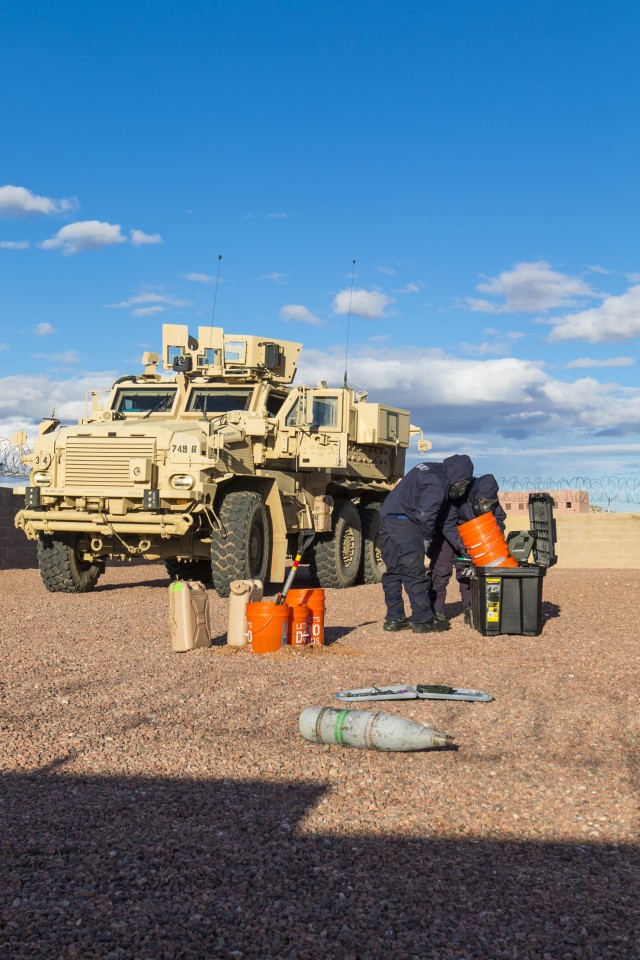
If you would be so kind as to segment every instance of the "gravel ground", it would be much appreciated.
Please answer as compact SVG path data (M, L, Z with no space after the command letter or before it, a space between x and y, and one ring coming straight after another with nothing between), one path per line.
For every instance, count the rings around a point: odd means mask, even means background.
M226 603L210 593L213 647L183 655L169 652L167 583L160 566L111 567L93 595L47 595L36 571L0 571L2 603L0 690L0 957L69 958L332 958L423 957L435 960L581 958L639 959L638 746L640 571L550 571L544 581L544 628L540 637L483 637L463 624L453 584L447 612L454 617L452 630L435 638L381 632L384 607L379 586L327 592L326 648L258 656L224 647ZM490 704L415 701L382 703L376 708L425 723L454 736L459 749L410 754L387 754L307 744L296 731L299 711L308 705L335 705L333 691L375 682L441 682L487 690L497 698Z

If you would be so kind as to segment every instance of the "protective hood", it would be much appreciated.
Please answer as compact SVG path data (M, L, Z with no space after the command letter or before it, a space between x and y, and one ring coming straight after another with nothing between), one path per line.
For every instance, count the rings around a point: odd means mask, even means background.
M482 499L488 500L497 498L499 486L493 474L486 474L478 477L473 480L469 488L469 499L477 500Z
M468 455L453 455L443 460L443 465L447 482L452 484L472 480L474 465Z

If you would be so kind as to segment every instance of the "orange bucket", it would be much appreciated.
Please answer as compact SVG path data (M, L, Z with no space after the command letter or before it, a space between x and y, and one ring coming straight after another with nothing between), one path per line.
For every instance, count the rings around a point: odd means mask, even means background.
M293 646L306 646L310 640L310 627L311 613L307 604L289 602L290 613L289 617L287 642Z
M303 604L309 607L309 642L313 645L324 645L324 620L325 602L324 589L320 588L292 589L287 594L287 600L291 606L298 604ZM288 642L292 642L290 637Z
M285 603L279 605L272 601L250 602L246 606L248 652L262 654L279 651L286 643L289 619L289 605Z
M458 531L474 566L509 567L517 567L518 563L510 554L507 544L493 514L489 512L459 526Z

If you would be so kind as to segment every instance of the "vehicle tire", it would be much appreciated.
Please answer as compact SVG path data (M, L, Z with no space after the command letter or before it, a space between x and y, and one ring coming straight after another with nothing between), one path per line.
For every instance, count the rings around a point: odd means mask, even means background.
M269 569L271 541L267 511L262 497L257 493L246 491L235 491L226 495L218 511L223 530L214 529L212 533L211 556L211 573L214 587L221 598L230 596L230 583L238 579L257 579L265 582Z
M175 558L165 560L165 567L171 581L178 580L188 580L199 581L206 585L211 584L212 578L210 561L205 558L182 560Z
M323 588L344 588L352 586L356 581L361 562L362 546L362 535L360 518L356 507L348 500L336 499L333 514L331 535L319 535L310 548L310 570L312 578Z
M104 567L80 559L76 548L77 538L72 535L67 537L43 535L38 542L37 551L40 574L45 586L49 592L82 593L89 592L93 590Z
M382 556L380 544L380 502L375 501L359 506L359 512L362 530L362 559L359 573L358 582L366 584L373 583L377 584L381 583L382 575L386 569Z

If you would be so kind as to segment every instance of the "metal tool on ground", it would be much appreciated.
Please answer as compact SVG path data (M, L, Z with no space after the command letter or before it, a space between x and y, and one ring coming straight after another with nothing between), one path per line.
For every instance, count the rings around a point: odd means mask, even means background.
M454 738L413 721L382 713L347 709L339 710L328 707L310 707L303 710L299 719L299 732L304 739L311 742L375 750L389 752L423 750L454 745Z
M456 700L474 702L490 702L494 700L493 696L485 692L477 690L450 687L445 685L430 684L402 685L383 685L337 692L335 696L338 700L353 702L361 701L426 699L441 700Z
M275 602L277 606L283 603L296 575L297 570L305 551L311 544L314 539L315 535L314 531L304 530L298 534L298 541L297 552L290 571L283 587L282 591L278 593Z

